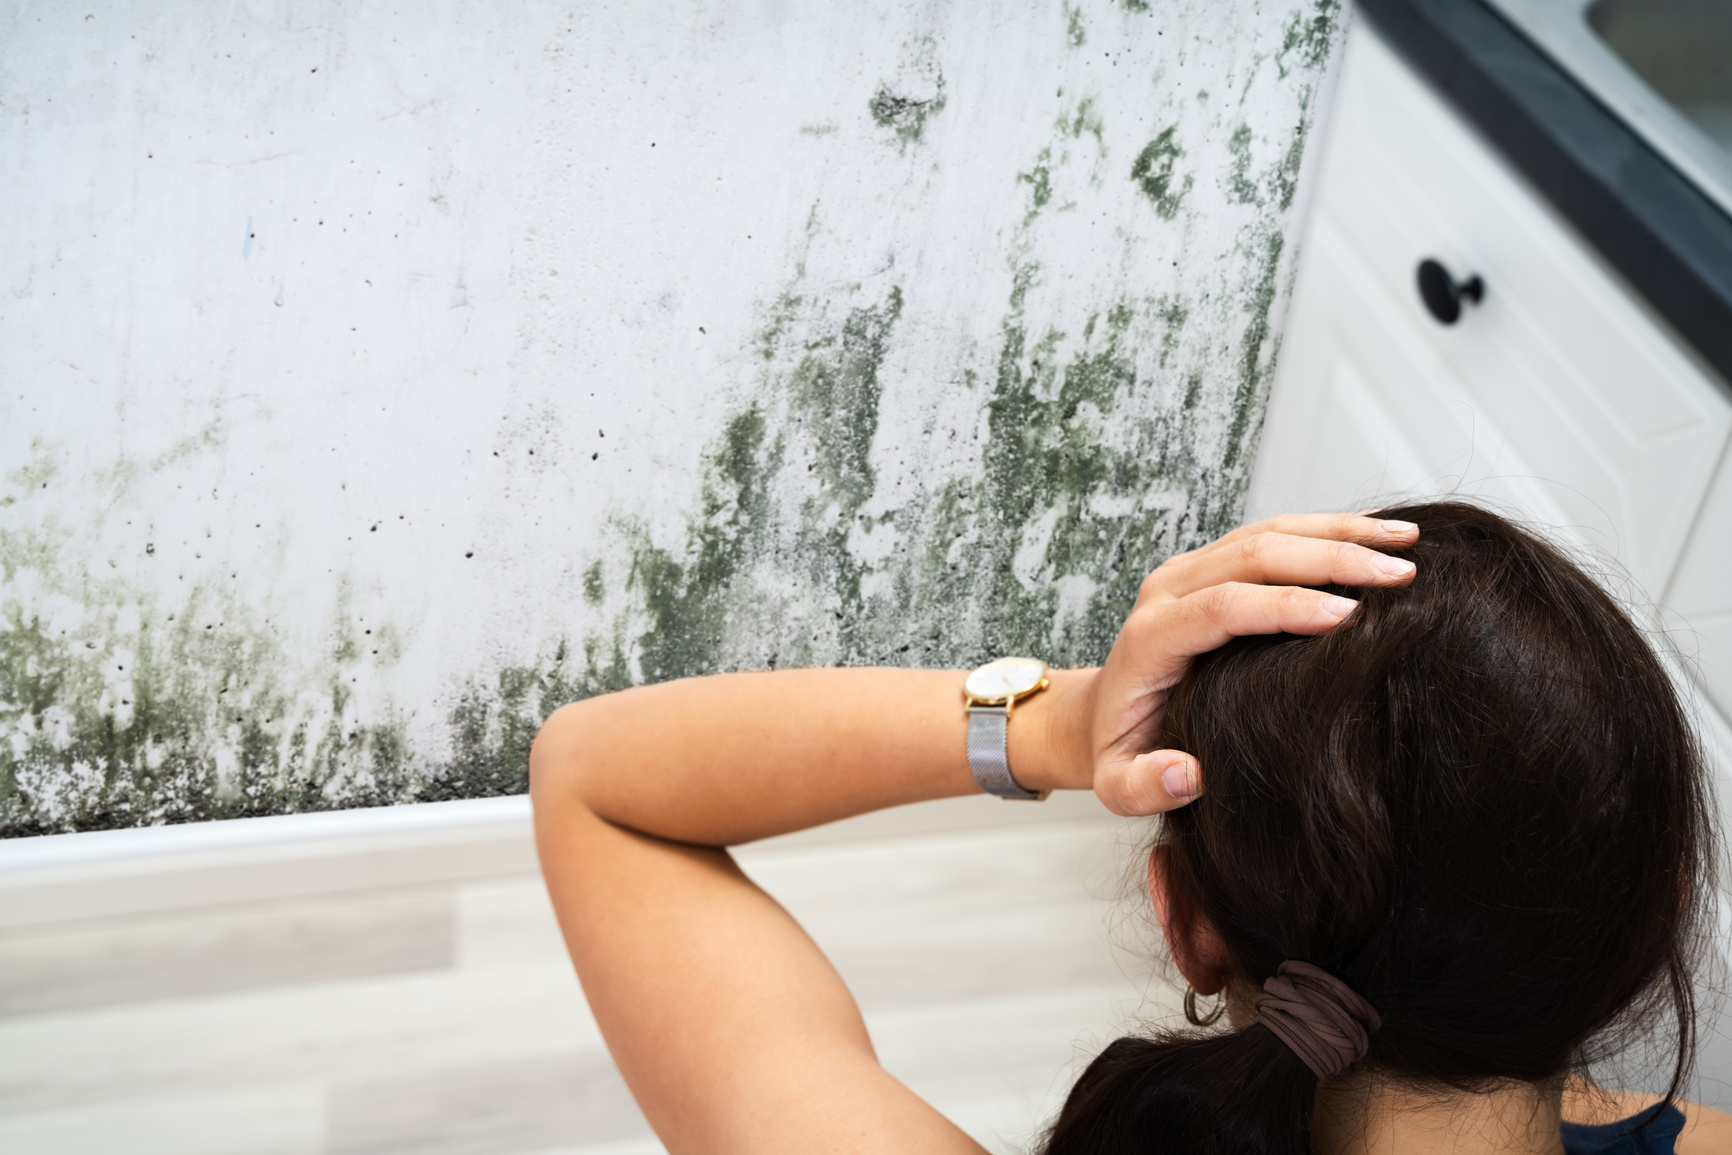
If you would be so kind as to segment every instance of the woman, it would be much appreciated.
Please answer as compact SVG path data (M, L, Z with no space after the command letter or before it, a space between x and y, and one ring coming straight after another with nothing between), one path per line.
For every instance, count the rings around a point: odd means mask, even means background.
M1290 516L1238 530L1151 573L1104 666L994 686L948 670L846 669L727 675L630 690L561 709L536 738L530 773L543 869L582 984L621 1071L670 1152L969 1152L980 1147L880 1068L849 991L802 929L738 870L723 847L887 807L950 795L1091 789L1118 814L1166 816L1147 865L1154 908L1192 994L1221 994L1231 1028L1111 1044L1081 1077L1046 1140L1047 1152L1218 1151L1224 1152L1669 1150L1682 1119L1667 1101L1566 1092L1565 1078L1622 1026L1671 1010L1683 1031L1675 1091L1690 1056L1690 949L1712 865L1703 767L1669 681L1629 619L1563 555L1479 508L1442 503L1366 516ZM1732 1117L1692 1106L1678 1152L1732 1150ZM1563 1124L1597 1110L1603 1133Z

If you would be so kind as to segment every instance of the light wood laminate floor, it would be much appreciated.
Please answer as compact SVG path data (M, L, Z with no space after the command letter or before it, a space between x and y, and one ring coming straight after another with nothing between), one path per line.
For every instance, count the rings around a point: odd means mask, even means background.
M538 877L526 875L28 928L0 936L0 1151L295 1155L645 1155L661 1151L612 1066L565 957ZM1092 819L820 844L784 843L741 851L741 863L811 931L857 992L884 1064L996 1152L1022 1151L1056 1108L1075 1073L1108 1041L1147 1020L1173 1021L1179 994L1152 970L1152 933L1126 883L1134 827Z

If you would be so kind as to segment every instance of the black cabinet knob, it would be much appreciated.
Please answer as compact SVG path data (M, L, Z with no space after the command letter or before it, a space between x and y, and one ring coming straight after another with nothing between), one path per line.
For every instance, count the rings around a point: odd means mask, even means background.
M1435 259L1427 258L1418 265L1417 278L1420 294L1427 308L1437 321L1445 325L1453 325L1461 316L1463 299L1478 303L1483 297L1484 285L1481 276L1473 275L1458 283L1443 265Z

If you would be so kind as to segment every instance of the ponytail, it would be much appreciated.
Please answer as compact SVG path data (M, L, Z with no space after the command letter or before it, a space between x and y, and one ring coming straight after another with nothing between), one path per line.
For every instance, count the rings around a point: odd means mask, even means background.
M1080 1076L1046 1137L1042 1155L1143 1155L1154 1152L1194 1155L1309 1155L1311 1123L1318 1078L1288 1045L1262 1025L1223 1034L1173 1033L1157 1039L1126 1037L1111 1043Z
M1316 1089L1321 1079L1338 1076L1366 1055L1371 1034L1381 1027L1381 1016L1369 1001L1323 969L1301 960L1283 961L1255 1000L1258 1019L1252 1026L1228 1035L1171 1035L1159 1040L1119 1039L1097 1058L1076 1084L1048 1138L1044 1155L1126 1155L1153 1150L1213 1155L1308 1155Z

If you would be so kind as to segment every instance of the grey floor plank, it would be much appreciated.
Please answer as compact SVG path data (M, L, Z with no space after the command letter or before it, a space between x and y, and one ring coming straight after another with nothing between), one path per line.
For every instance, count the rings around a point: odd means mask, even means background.
M460 884L456 889L457 965L466 969L532 962L563 961L568 957L545 886L538 874L483 880Z
M603 1045L567 962L402 976L119 1007L0 1022L0 1114L90 1103L123 1094L173 1094L188 1088L223 1088L278 1081L363 1079L389 1073L417 1073L598 1049Z
M590 1053L443 1071L414 1077L367 1080L337 1086L331 1100L326 1151L331 1155L511 1155L566 1144L652 1138L650 1128L606 1053Z
M445 886L201 909L10 930L0 933L0 1018L373 976L450 968L456 957L456 914L451 887Z
M321 1155L324 1148L324 1089L318 1082L120 1098L49 1111L0 1114L0 1150L11 1155Z

